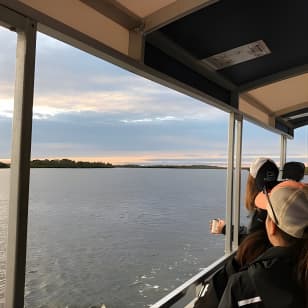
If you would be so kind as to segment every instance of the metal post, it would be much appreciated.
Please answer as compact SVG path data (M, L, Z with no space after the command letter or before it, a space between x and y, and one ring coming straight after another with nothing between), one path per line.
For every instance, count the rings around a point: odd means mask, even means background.
M26 253L29 186L30 164L32 121L33 95L35 63L36 27L36 23L28 18L24 29L18 31L16 57L16 74L14 104L13 133L11 168L10 193L8 227L7 266L6 277L5 308L22 308L24 305L24 293L25 277Z
M225 253L227 254L231 252L232 248L232 219L233 197L233 193L234 161L234 151L235 129L235 115L233 111L230 114L229 120L228 143L228 156L227 179L226 202L226 225L225 248Z
M285 135L281 135L280 156L280 169L281 171L286 161L287 144L287 137Z
M237 249L237 248L239 244L239 236L240 214L240 208L241 186L241 173L242 151L242 137L243 117L241 116L237 116L236 127L236 164L235 171L234 194L234 218L233 225L234 223L233 236L233 249Z
M145 41L144 37L141 33L140 31L135 30L131 30L129 34L129 48L128 50L129 56L138 61L142 63L144 62L144 53Z

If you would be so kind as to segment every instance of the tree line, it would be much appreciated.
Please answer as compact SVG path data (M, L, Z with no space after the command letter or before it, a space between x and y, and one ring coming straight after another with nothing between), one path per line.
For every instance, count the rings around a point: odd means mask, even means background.
M189 165L191 166L183 165L150 165L148 166L131 164L125 165L112 165L111 163L99 162L94 162L76 161L68 159L56 159L52 160L46 159L41 160L37 159L30 162L30 167L33 168L112 168L116 167L129 168L164 168L199 169L221 169L221 168L225 169L225 167L212 166L206 165ZM10 168L10 163L5 163L0 161L0 168ZM308 166L305 169L305 174L308 175ZM248 170L250 168L242 168Z
M49 160L47 159L41 160L35 159L37 160L32 160L30 163L30 167L33 168L110 168L114 167L111 163L97 162L92 162L76 161L68 159L59 159ZM0 162L0 168L9 168L11 164Z

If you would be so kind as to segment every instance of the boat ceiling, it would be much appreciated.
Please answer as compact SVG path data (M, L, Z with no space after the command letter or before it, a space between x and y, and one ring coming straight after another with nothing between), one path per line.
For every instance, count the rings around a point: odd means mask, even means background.
M21 15L32 18L38 22L39 30L114 63L227 111L233 111L265 127L292 137L294 129L308 124L308 0L300 0L271 1L265 0L254 1L240 0L155 0L151 1L129 0L0 0L3 17L6 9L10 9Z

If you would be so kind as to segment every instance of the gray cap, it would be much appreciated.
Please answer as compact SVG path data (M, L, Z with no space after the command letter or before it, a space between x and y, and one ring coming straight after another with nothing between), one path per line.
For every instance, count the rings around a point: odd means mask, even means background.
M290 180L288 180L276 185L269 194L269 198L273 208L273 212L264 193L262 192L257 196L256 201L257 207L264 208L266 203L266 208L271 219L275 222L275 215L278 221L278 227L285 232L290 235L297 238L303 238L305 230L308 226L308 185Z

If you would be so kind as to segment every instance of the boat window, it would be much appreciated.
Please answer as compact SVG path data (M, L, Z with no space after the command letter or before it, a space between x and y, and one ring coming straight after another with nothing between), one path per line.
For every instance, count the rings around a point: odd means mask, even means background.
M224 236L209 235L209 219L225 216L225 200L228 122L229 115L206 104L142 78L39 33L37 39L37 47L32 140L32 167L42 167L31 169L25 303L28 307L49 306L87 306L104 304L108 307L141 307L152 304L210 264L224 253Z
M296 129L294 135L294 139L290 140L288 140L287 147L287 161L297 161L302 162L306 164L306 167L308 164L308 126L307 126ZM308 181L307 175L304 180L304 181Z
M269 157L273 159L279 165L280 149L280 135L274 133L252 123L244 120L243 135L243 164L247 166L256 158L261 156L262 157Z
M7 237L8 215L9 189L10 181L10 171L9 166L11 155L12 126L14 91L15 69L16 48L17 36L15 32L10 31L4 27L0 27L0 43L1 47L0 52L0 184L1 182L0 189L0 308L4 305L5 280L6 272L6 259Z

